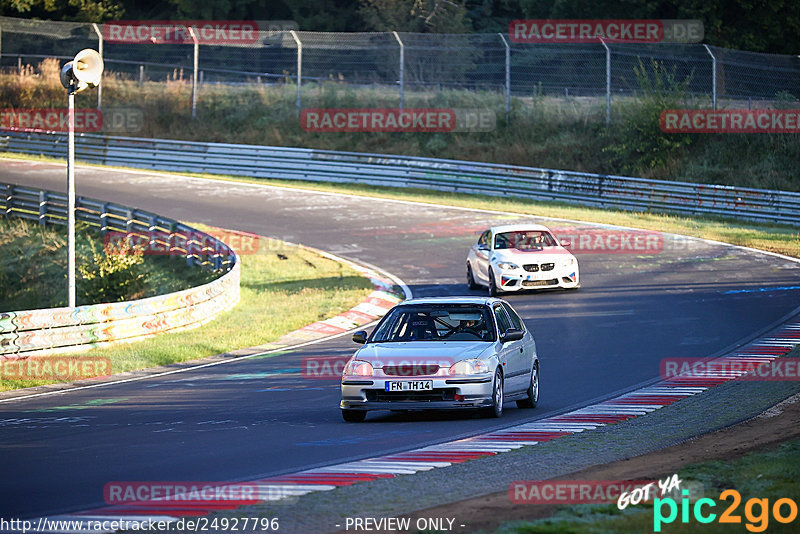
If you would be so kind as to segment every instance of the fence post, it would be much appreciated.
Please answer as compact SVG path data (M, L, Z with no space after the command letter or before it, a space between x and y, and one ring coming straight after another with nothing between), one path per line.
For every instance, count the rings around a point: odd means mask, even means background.
M400 109L404 109L404 44L396 31L392 31L393 34L400 46L399 76L400 107Z
M39 194L39 224L42 226L46 226L47 213L48 203L48 195L47 191L41 190Z
M601 37L600 40L606 51L606 126L610 126L611 100L611 54L610 49L607 45Z
M192 38L194 50L193 57L193 67L192 90L192 119L196 118L197 87L198 79L198 65L199 43L193 27L188 26L189 32Z
M72 308L76 308L76 277L75 273L76 267L75 214L75 176L74 172L75 162L75 94L71 89L68 93L68 141L67 174L67 215L68 237L68 262L67 266L68 284L68 307Z
M298 116L301 112L302 107L301 96L302 72L302 42L295 30L289 30L297 46L297 65L296 88L297 93L296 96L296 106Z
M103 236L108 232L108 203L104 203L101 205L100 226L101 224L100 231Z
M505 99L506 123L508 123L510 119L510 46L505 37L502 33L497 33L505 46Z
M130 235L134 229L134 212L130 209L126 209L126 223L125 228L126 234Z
M14 193L14 189L15 189L14 185L10 184L5 184L6 188L4 203L5 207L4 214L6 218L9 218L12 211L12 200Z
M714 110L718 109L717 108L717 63L715 55L714 55L707 44L703 44L707 52L712 58L712 105Z
M92 23L93 30L97 36L98 42L98 52L102 60L103 57L103 47L104 41L101 33L97 24L96 23ZM102 102L102 80L97 87L97 107L99 111L101 108Z

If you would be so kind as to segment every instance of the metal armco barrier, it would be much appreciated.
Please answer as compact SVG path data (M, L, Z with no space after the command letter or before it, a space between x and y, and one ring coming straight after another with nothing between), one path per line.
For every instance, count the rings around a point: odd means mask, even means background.
M76 143L76 157L83 161L101 164L180 172L195 172L293 180L356 183L397 187L410 187L499 196L517 197L540 201L556 201L606 208L714 216L795 225L800 225L800 193L716 185L708 185L506 165L403 156L327 151L321 150L134 138L81 134ZM8 151L64 158L66 154L66 136L62 134L8 132Z
M111 232L147 239L166 253L184 256L190 266L225 270L225 274L209 283L182 291L133 301L0 313L0 360L78 351L113 342L131 340L198 326L234 306L239 300L240 264L234 251L216 238L173 220L151 213L115 204L78 197L76 204L76 219L103 233ZM0 183L0 213L8 217L17 217L37 221L41 224L66 224L66 195L4 183Z

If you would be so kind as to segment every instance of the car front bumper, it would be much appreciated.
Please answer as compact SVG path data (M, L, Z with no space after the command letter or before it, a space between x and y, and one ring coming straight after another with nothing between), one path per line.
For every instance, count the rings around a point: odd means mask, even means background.
M388 378L349 378L342 381L341 389L342 393L340 408L358 410L452 410L481 408L491 406L492 400L493 375L429 377L420 376ZM419 381L433 380L433 390L407 392L386 392L386 382L409 381Z
M495 270L495 279L499 281L498 287L501 291L508 292L537 289L563 288L567 289L579 287L580 283L580 275L577 266L570 266L552 269L551 271L528 272L521 269L509 270Z

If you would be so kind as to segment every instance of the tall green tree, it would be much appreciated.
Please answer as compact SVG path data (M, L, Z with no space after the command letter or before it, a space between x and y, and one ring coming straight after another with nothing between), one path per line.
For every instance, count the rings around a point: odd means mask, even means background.
M361 0L361 6L359 12L369 30L374 31L396 31L426 33L468 33L472 30L466 7L463 0Z
M125 13L125 0L0 0L0 15L19 17L88 22L100 22L109 20L118 19Z
M761 52L796 54L800 53L800 3L795 0L684 0L680 2L665 0L520 0L522 18L589 19L696 19L704 21L705 42L717 46Z

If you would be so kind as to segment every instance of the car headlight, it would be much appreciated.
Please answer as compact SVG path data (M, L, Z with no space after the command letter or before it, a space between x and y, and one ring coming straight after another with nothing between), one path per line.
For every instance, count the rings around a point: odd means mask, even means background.
M369 362L357 360L350 360L346 365L343 372L343 376L373 376L374 368Z
M497 264L500 269L507 270L514 270L519 268L519 266L513 263L509 262L500 262Z
M467 359L469 360L464 360L454 363L450 368L450 374L455 375L467 375L488 373L489 369L488 365L485 361L476 359Z

